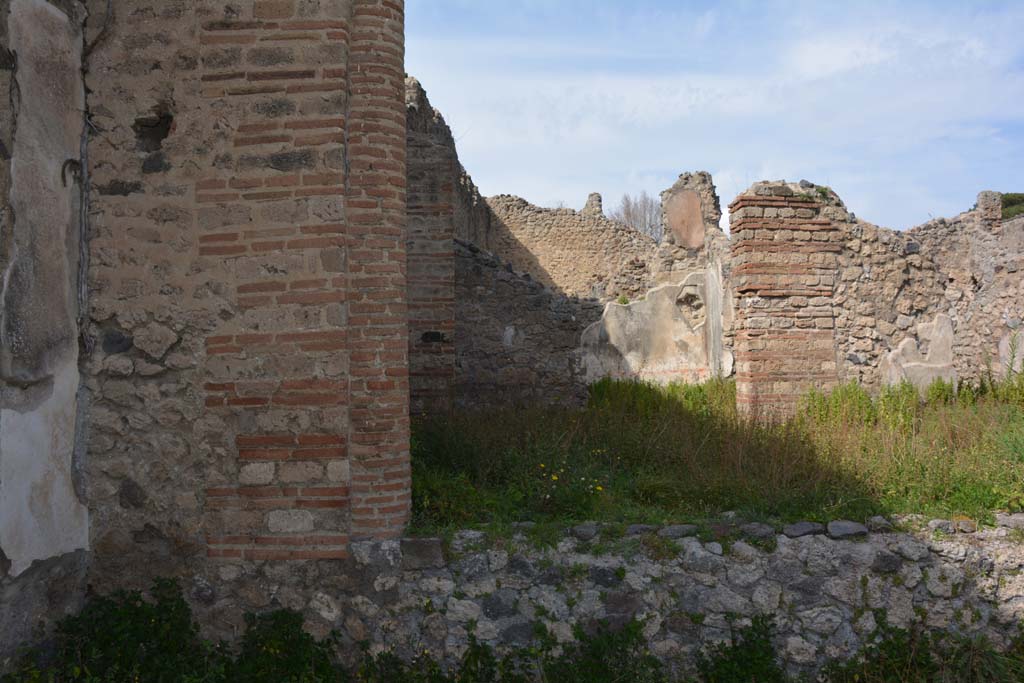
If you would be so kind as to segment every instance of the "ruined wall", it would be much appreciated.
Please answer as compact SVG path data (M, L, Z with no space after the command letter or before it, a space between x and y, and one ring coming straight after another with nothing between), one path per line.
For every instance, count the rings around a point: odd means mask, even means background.
M831 189L801 180L801 184L758 183L734 202L733 277L742 308L735 332L747 345L742 354L757 367L750 385L769 395L777 378L765 373L772 367L780 370L788 365L803 387L852 380L874 389L908 380L923 393L934 380L977 383L990 366L997 375L1006 372L1023 313L1021 268L1024 221L1001 221L998 193L980 193L977 207L952 219L937 219L902 233L857 219ZM769 333L748 331L753 327L779 327L795 316L819 331L798 333L821 338L816 345L825 374L797 362L803 350L784 353L784 344L775 349L764 346ZM765 277L775 282L784 294L770 297L761 292ZM833 343L834 367L828 359L827 337ZM815 286L802 295L794 289L813 282ZM741 385L748 370L740 366ZM750 347L752 336L765 337ZM784 194L784 199L774 199L776 190ZM751 280L752 267L761 279ZM750 265L751 253L760 265ZM773 222L760 221L771 213Z
M456 364L455 399L458 408L471 409L581 402L585 395L585 385L580 367L579 348L581 331L601 316L601 305L592 301L566 296L549 288L527 275L515 272L511 265L469 243L458 241L456 245Z
M412 413L443 413L451 409L455 364L455 217L457 197L457 180L461 170L451 133L440 114L431 107L425 92L417 81L406 78L405 96L407 111L407 224L410 388Z
M411 409L413 413L442 413L452 409L455 369L455 237L472 242L485 241L490 230L491 211L459 161L453 137L441 113L432 107L423 88L416 79L406 78L407 131L407 172L409 339Z
M39 633L81 603L88 557L88 519L76 440L80 409L79 347L81 214L80 164L85 93L82 80L83 8L75 2L51 3L44 0L13 0L0 4L0 134L0 671L16 646Z
M732 261L731 277L736 297L735 339L737 406L741 413L762 419L773 419L792 415L800 398L812 387L828 390L840 378L835 333L834 289L839 254L843 249L844 234L833 223L835 209L804 188L781 182L757 183L730 204L731 217Z
M928 255L936 265L938 283L941 287L941 296L933 297L927 313L948 316L954 326L952 349L955 374L962 380L976 382L990 367L998 377L1006 373L1010 361L1011 343L1016 337L1020 348L1015 359L1018 371L1024 343L1019 330L1024 317L1024 220L1002 221L998 193L984 192L979 194L977 207L952 219L931 221L908 232L908 237L920 243L921 253Z
M950 219L937 219L905 232L884 229L848 215L835 194L828 192L841 215L836 225L845 233L845 249L840 255L836 294L837 330L843 376L874 388L908 379L923 391L934 380L977 383L989 364L998 375L1006 367L999 348L1007 349L1024 313L1021 301L1023 279L1020 272L1024 234L1021 223L1004 225L997 211L986 211L987 196L995 193L981 193L977 207Z
M408 659L424 651L449 663L461 657L471 635L494 647L530 645L541 626L558 642L572 641L574 627L592 631L600 619L619 626L634 618L644 620L642 633L652 653L677 672L692 673L699 649L729 639L731 629L748 625L755 615L768 615L775 623L774 647L791 674L809 674L830 659L848 659L877 634L882 614L891 626L985 636L998 647L1008 647L1018 632L1024 594L1024 554L1007 527L934 539L930 533L891 533L882 519L874 532L853 522L796 523L779 531L765 524L734 525L738 537L729 544L698 540L696 525L630 526L624 537L610 538L597 523L583 523L563 534L551 548L538 549L525 532L492 544L481 531L458 531L446 549L439 538L355 544L348 572L353 581L335 586L323 575L324 590L311 609L311 626L321 634L337 627L346 651L357 652L356 643L367 639L375 652L390 648ZM644 552L652 537L663 554L656 559Z
M399 534L409 512L407 318L405 268L405 122L402 3L391 0L312 2L304 0L134 0L118 3L112 24L90 58L88 103L95 130L89 145L92 216L88 384L92 400L88 471L97 588L146 584L151 574L182 576L199 603L204 620L229 636L245 610L267 605L266 577L280 577L294 600L309 600L312 587L301 582L311 563L332 564L347 556L350 539ZM228 591L224 581L247 577Z
M520 198L509 195L501 195L486 199L494 215L487 241L479 244L511 264L518 271L527 272L544 284L565 294L609 300L622 296L632 299L641 297L650 286L649 263L657 246L651 238L590 211L579 213L570 209L548 209L535 206Z

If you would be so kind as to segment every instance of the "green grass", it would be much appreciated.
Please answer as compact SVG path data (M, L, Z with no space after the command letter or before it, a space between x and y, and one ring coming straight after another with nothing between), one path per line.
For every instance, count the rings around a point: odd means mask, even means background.
M1024 193L1007 193L1002 195L1002 215L1003 219L1010 219L1022 214L1024 214Z
M764 428L736 415L734 385L728 380L660 388L641 383L604 380L593 385L584 409L541 408L416 421L413 430L414 530L432 533L468 526L507 527L518 520L547 524L591 520L620 523L698 521L728 510L776 523L796 520L863 519L874 514L917 513L942 517L962 515L985 521L995 509L1024 508L1024 378L1018 375L955 395L951 386L935 385L928 390L929 402L922 405L911 386L892 387L874 399L856 385L843 385L829 394L808 394L795 420Z

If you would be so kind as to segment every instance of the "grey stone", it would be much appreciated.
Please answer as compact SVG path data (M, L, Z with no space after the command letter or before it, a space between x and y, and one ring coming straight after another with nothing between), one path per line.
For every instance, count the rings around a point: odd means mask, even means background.
M134 345L155 360L162 358L168 349L178 340L178 336L170 329L157 323L151 323L134 332Z
M877 553L871 566L872 570L879 573L894 573L899 571L902 566L902 559L897 554L884 550Z
M827 528L828 536L834 539L844 539L861 538L867 536L869 532L866 526L859 523L846 520L836 520L828 523Z
M762 523L753 522L741 526L740 531L743 535L754 539L763 540L773 539L776 535L775 529L770 525Z
M1015 529L1024 529L1024 513L1014 513L1010 514L1006 513L996 513L995 520L997 526Z
M510 645L523 647L530 644L533 640L535 636L535 628L531 623L524 621L517 621L505 627L501 632L501 639Z
M516 591L509 589L500 589L489 595L482 600L482 607L484 615L491 619L498 619L516 616L518 612L518 595Z
M574 537L582 541L587 541L591 540L597 536L600 530L600 528L596 522L586 522L573 527L571 532Z
M677 524L666 526L660 529L657 535L663 538L676 539L685 537L694 536L698 530L696 526L691 524Z
M956 530L960 533L975 533L979 529L977 524L974 520L968 519L961 519L955 521Z
M441 568L445 566L445 562L442 539L438 538L403 538L401 542L402 563L403 569L414 569Z
M810 535L819 535L825 533L825 526L816 522L802 521L787 525L783 529L783 534L790 538L798 538Z
M598 566L594 566L589 569L588 575L591 582L600 586L607 587L615 587L622 583L622 580L617 572L613 568Z
M866 525L871 532L880 533L885 533L893 531L894 527L892 523L884 517L876 515L871 517L866 521Z
M489 570L488 556L484 553L475 553L466 557L460 559L451 566L452 570L456 577L471 580L476 580L488 574Z
M647 524L632 524L626 527L625 534L627 536L633 536L642 535L655 532L659 528L655 526Z
M508 564L508 570L523 578L531 580L537 576L537 571L533 563L526 557L520 554L516 554L511 557Z
M949 520L935 519L929 521L927 525L928 529L934 532L939 532L949 534L955 533L955 526L953 522Z
M446 615L450 620L458 622L466 622L479 620L482 614L481 606L470 600L466 600L450 597L446 605Z

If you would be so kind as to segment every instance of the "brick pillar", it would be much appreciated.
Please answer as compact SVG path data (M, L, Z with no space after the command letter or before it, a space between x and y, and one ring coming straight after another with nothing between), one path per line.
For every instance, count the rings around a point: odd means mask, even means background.
M359 536L387 537L399 534L408 519L411 502L409 450L409 408L405 222L406 202L406 117L404 94L404 16L402 3L389 0L358 0L354 2L349 64L350 80L347 216L349 225L349 319L351 358L350 406L351 410L350 453L352 460L352 534Z
M736 292L735 347L737 382L737 405L740 413L767 421L791 416L801 396L811 387L830 388L838 381L834 324L833 297L838 254L842 249L842 236L828 218L823 218L821 196L784 183L759 183L731 203L732 282Z
M220 315L223 321L206 341L206 407L220 414L229 428L227 451L232 459L214 476L206 493L209 556L259 560L344 559L350 537L394 535L404 527L410 504L404 218L404 182L403 11L401 2L369 0L313 6L288 0L256 0L251 16L202 24L201 44L241 46L248 58L231 70L207 68L201 78L209 112L223 128L224 153L195 186L195 200L209 215L199 240L199 270L220 273L230 308ZM280 58L282 67L264 66Z

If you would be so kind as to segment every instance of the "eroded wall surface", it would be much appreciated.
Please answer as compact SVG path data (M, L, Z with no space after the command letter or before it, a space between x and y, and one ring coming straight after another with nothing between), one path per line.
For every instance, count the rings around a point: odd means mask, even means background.
M511 265L469 243L459 241L456 245L456 361L455 406L464 409L473 409L556 404L579 404L587 395L580 357L580 336L584 329L600 317L602 305L594 301L567 296L544 285L528 275L516 272Z
M459 161L454 139L441 113L432 107L422 86L414 78L406 78L407 134L407 221L409 324L410 399L413 414L441 414L450 410L454 401L456 292L455 238L485 245L491 226L491 211Z
M803 522L778 532L767 525L740 526L726 553L720 543L699 541L695 525L631 526L625 538L600 537L605 550L596 554L593 543L602 529L596 523L581 524L558 538L553 547L538 550L523 533L493 545L481 531L456 532L445 553L441 539L408 539L355 546L347 585L331 585L329 576L318 577L324 585L310 626L322 634L338 627L346 651L356 652L359 640L371 641L373 651L390 649L409 659L426 650L448 663L460 659L471 636L496 648L530 646L540 625L560 644L573 641L575 627L592 632L600 620L619 627L634 618L643 620L642 635L651 652L679 673L693 673L697 652L710 644L722 642L756 615L769 615L776 627L772 643L786 669L813 679L813 672L831 659L848 659L879 633L883 616L891 627L928 629L983 637L1004 648L1017 636L1024 594L1021 546L1012 541L1006 528L934 539L930 534L871 532L859 524L823 525ZM657 559L644 552L644 537L672 550ZM744 529L760 534L754 543Z
M570 209L548 209L535 206L523 199L509 195L500 195L486 199L494 215L487 242L481 245L521 272L526 272L547 286L568 295L610 300L622 296L632 299L642 296L650 286L649 263L657 247L653 239L590 210L581 213Z
M736 328L738 375L741 385L757 392L792 405L791 397L813 386L824 388L837 381L856 381L872 389L909 380L923 395L934 380L976 383L991 370L997 376L1008 372L1022 319L1022 253L1024 221L1002 221L998 193L981 192L976 207L952 219L938 219L905 232L889 231L856 218L831 189L804 181L798 184L758 183L733 203L732 272L740 307ZM797 364L804 347L786 353L784 344L772 349L768 331L748 331L779 328L779 335L816 336L814 364ZM785 373L796 383L787 387L779 383ZM744 277L756 271L757 279ZM758 265L749 264L752 254Z
M835 328L834 293L838 255L843 249L844 234L834 224L833 208L822 200L822 196L784 182L758 183L731 203L732 279L736 297L735 339L737 407L741 414L769 420L791 416L801 398L810 388L829 389L839 381Z
M50 3L43 0L13 0L0 6L0 97L5 103L0 112L0 664L19 645L78 605L84 588L89 519L76 454L76 425L79 419L78 331L80 243L80 154L85 96L81 72L83 11L77 3Z
M312 562L337 567L354 539L399 534L409 512L407 316L406 291L403 4L392 0L238 0L129 0L118 4L109 29L90 57L88 104L95 129L89 146L92 216L88 382L92 400L88 463L95 587L146 586L153 575L179 576L198 604L204 622L229 637L246 611L264 606L287 591L290 605L302 610L313 594L301 578Z
M998 376L1007 371L1004 355L1024 316L1022 305L1024 222L1002 221L999 212L986 205L999 206L999 194L983 192L976 207L951 219L937 219L902 233L882 228L852 217L833 194L834 209L848 216L836 224L845 233L845 247L840 256L836 293L837 333L844 377L875 387L908 379L923 392L933 380L976 383L990 370Z

